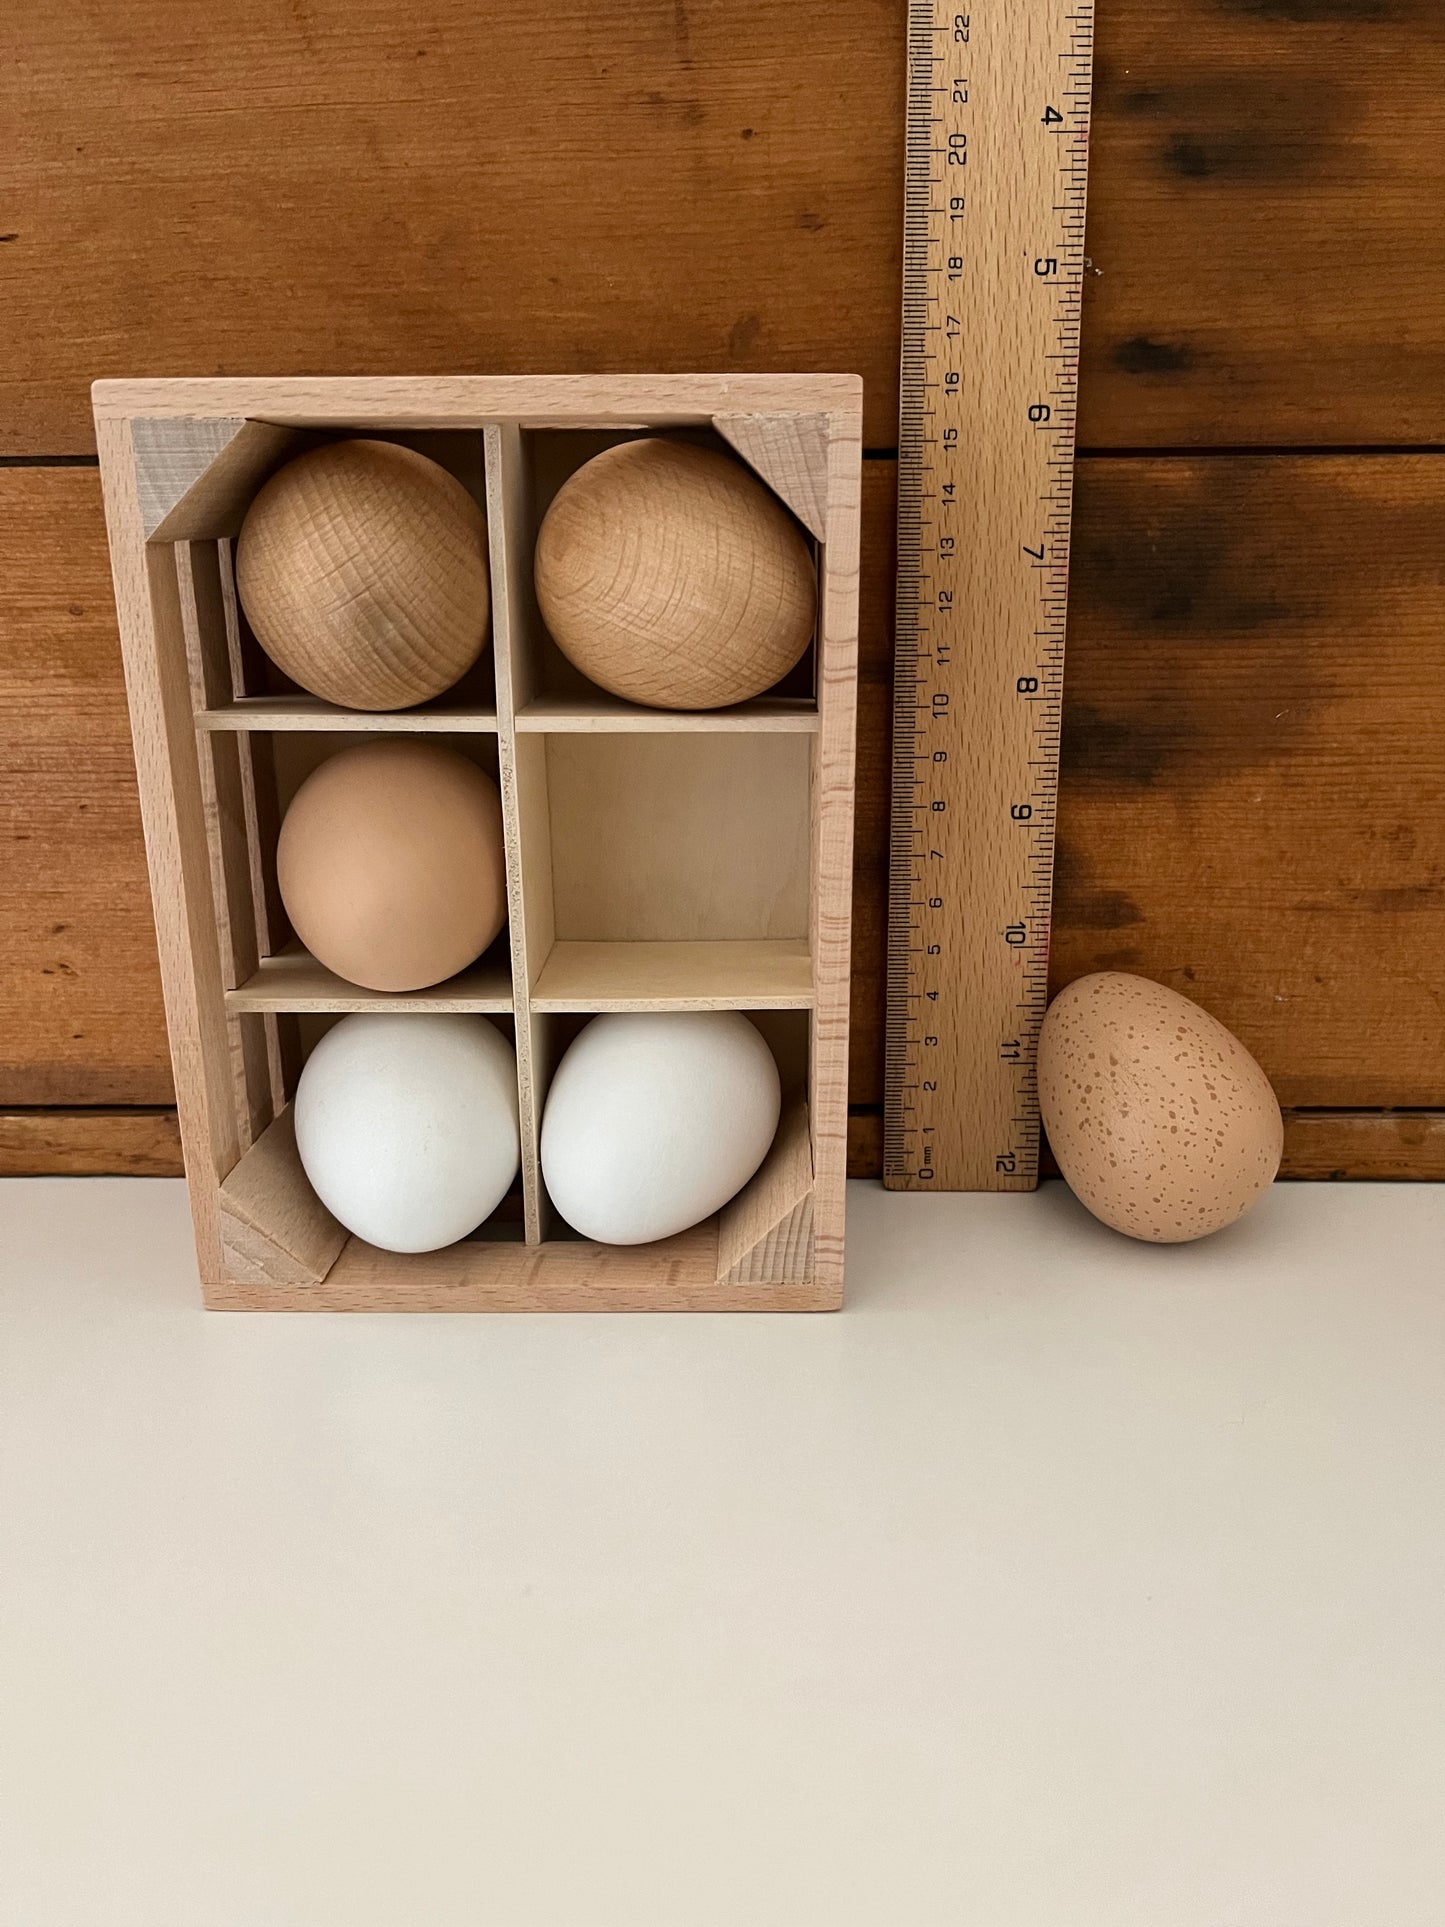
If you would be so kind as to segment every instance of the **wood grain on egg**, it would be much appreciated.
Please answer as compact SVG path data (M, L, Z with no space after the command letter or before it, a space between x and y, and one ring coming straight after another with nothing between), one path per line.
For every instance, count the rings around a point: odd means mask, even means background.
M695 710L718 708L751 699L771 688L803 657L813 633L817 600L814 562L799 527L773 494L737 461L709 450L650 437L607 448L568 479L547 511L536 544L535 578L539 607L558 646L589 679L614 695L652 707Z
M1215 1232L1243 1215L1273 1181L1281 1161L1282 1125L1278 1103L1261 1067L1222 1024L1178 993L1143 978L1108 971L1080 978L1060 993L1046 1014L1039 1043L1039 1092L1044 1125L1060 1169L1074 1193L1100 1220L1133 1237L1154 1242L1183 1242Z
M244 520L236 552L237 585L247 617L264 650L303 690L352 709L378 711L409 708L449 689L475 663L487 640L490 604L485 516L464 487L440 465L408 448L359 438L316 448L284 465L261 489Z

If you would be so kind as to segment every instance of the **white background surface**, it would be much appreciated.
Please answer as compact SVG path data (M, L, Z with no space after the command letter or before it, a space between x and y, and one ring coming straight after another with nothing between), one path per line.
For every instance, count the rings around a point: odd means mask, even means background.
M1199 1247L1152 1251L1097 1228L1056 1184L1032 1198L904 1198L852 1187L849 1310L835 1317L272 1318L200 1314L183 1193L178 1183L40 1180L0 1185L0 1919L9 1927L1079 1927L1438 1927L1445 1914L1445 1189L1281 1185L1246 1223Z

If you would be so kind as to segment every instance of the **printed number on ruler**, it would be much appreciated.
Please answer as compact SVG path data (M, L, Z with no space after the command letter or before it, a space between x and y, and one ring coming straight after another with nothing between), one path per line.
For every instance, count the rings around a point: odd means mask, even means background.
M895 1189L1030 1189L1037 1181L1039 1130L1035 1059L1045 1004L1069 544L1092 43L1092 5L1085 0L976 0L967 12L916 0L910 11L885 1173Z

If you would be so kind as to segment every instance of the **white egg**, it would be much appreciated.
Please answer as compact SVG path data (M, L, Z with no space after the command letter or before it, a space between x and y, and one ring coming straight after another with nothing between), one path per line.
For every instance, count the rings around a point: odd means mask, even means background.
M593 1019L565 1052L553 1079L543 1117L540 1154L546 1186L563 1219L587 1238L609 1244L642 1244L674 1235L708 1218L746 1185L770 1149L780 1115L780 1084L775 1059L758 1030L739 1012L607 1014Z
M464 1237L491 1214L510 1188L520 1163L515 1051L490 1022L479 1016L364 1013L347 1016L320 1040L302 1070L294 1105L297 1145L308 1179L333 1216L365 1242L397 1252L434 1250Z

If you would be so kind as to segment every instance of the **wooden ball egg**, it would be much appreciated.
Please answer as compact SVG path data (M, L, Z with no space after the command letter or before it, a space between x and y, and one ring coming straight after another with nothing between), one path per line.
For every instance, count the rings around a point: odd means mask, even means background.
M507 908L501 805L496 783L457 751L429 742L392 738L343 750L320 765L298 790L283 820L277 851L278 884L286 911L301 942L330 970L356 985L384 991L414 991L440 982L471 964L501 931Z
M297 1151L312 1187L337 1220L365 1242L390 1251L431 1251L463 1238L489 1216L509 1190L520 1163L516 1058L512 1044L484 1018L470 1015L379 1012L346 1016L320 1039L301 1072L294 1105Z
M1038 1087L1043 1122L1063 1177L1085 1206L1108 1225L1140 1240L1162 1243L1187 1242L1220 1229L1242 1216L1273 1182L1281 1158L1282 1125L1279 1107L1265 1073L1239 1041L1215 1018L1172 989L1126 973L1104 971L1074 981L1061 992L1046 1013L1039 1040Z
M440 465L408 448L370 440L351 440L316 448L287 463L260 489L242 524L236 551L237 589L248 620L265 653L304 690L344 707L372 711L409 708L450 688L476 661L487 640L490 604L485 516L464 487Z
M535 582L540 609L557 646L588 678L616 696L651 707L699 711L742 702L772 687L803 657L812 635L816 610L816 576L811 554L799 527L774 495L738 461L694 446L649 437L613 446L586 463L561 488L544 517L535 551Z

